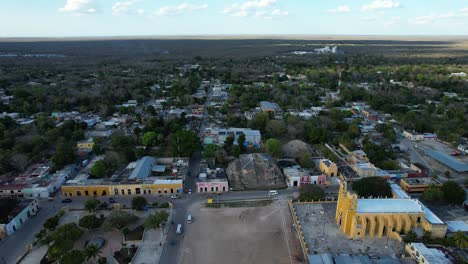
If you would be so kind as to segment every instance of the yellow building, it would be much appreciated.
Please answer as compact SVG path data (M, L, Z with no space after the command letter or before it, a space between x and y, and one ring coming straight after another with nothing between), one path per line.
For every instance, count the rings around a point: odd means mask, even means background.
M344 183L341 183L340 188L335 218L336 222L340 226L340 230L351 238L380 237L386 236L402 241L401 235L407 233L411 230L420 231L429 231L433 237L444 237L447 229L446 224L433 214L430 210L417 200L406 198L400 198L396 199L388 198L370 198L368 199L358 198L357 194L354 194L347 191Z
M329 177L333 177L338 175L338 170L337 165L333 162L327 159L321 159L320 162L319 167L322 172Z
M87 150L91 151L92 150L94 146L94 142L92 138L90 138L90 139L82 141L77 142L77 148L83 150Z
M94 184L91 182L85 184L79 183L75 184L73 183L69 183L61 187L61 194L66 197L85 196L89 196L91 197L95 196L99 197L103 196L126 195L141 195L164 194L182 193L183 187L182 180L162 180L143 181L134 183L128 182L120 183L102 182Z
M442 184L438 181L434 179L430 178L404 178L400 180L400 185L402 189L409 193L416 192L423 192L432 184L436 186L441 186Z

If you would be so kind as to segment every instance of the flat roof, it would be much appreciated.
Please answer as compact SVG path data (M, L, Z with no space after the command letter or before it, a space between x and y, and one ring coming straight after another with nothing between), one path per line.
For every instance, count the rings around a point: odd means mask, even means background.
M411 197L405 192L402 189L399 185L395 183L391 183L390 186L395 195L399 197L397 198L403 198L407 199Z
M419 202L415 200L409 199L374 199L358 199L356 212L361 213L424 213L424 210Z
M450 156L445 153L438 151L430 150L425 152L432 158L458 172L468 172L468 164L462 162Z
M162 179L158 179L153 182L153 184L182 184L182 180L178 180Z
M463 232L468 232L468 221L447 221L446 223L448 227L448 230L452 232L462 231Z
M448 264L452 263L449 259L445 257L444 253L437 249L429 248L428 248L422 243L412 243L411 245L426 259L428 263L435 264Z

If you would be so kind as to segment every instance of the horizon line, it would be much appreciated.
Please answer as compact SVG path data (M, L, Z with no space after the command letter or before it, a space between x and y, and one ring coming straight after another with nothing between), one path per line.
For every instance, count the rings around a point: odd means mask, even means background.
M11 41L36 41L59 40L103 40L124 39L133 40L155 39L186 40L207 40L230 39L234 40L251 39L269 39L302 40L363 40L367 39L378 40L383 40L403 38L410 39L459 39L468 40L468 35L416 35L412 34L404 35L388 35L358 34L179 34L169 35L113 35L91 36L10 36L12 37L4 36L0 37L0 42Z

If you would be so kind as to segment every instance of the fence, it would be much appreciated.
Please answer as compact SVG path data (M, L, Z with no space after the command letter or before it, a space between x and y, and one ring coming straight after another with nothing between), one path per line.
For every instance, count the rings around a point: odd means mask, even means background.
M308 263L309 259L309 250L306 243L305 238L303 234L302 228L298 219L298 217L296 211L296 210L292 201L288 201L290 212L292 216L294 223L295 228L297 233L299 237L300 242L302 251L304 256Z

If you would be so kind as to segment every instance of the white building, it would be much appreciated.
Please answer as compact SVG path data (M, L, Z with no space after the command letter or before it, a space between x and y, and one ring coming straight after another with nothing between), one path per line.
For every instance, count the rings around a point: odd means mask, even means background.
M417 133L414 131L410 131L404 130L403 132L403 136L408 139L412 141L420 141L424 140L424 135Z
M216 144L223 145L225 141L228 136L234 136L234 144L238 144L239 135L244 134L245 136L245 144L248 146L257 147L257 148L261 146L261 134L259 130L254 130L246 128L229 128L225 129L207 128L205 131L204 140L204 144Z
M406 250L411 256L418 264L451 264L452 262L447 258L443 252L438 249L434 248L428 248L422 243L408 243L405 247Z
M463 154L468 154L468 144L462 144L458 145L457 149L461 152L465 153Z

